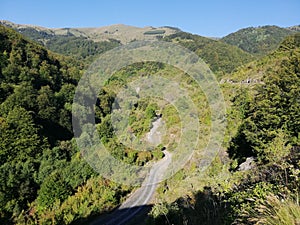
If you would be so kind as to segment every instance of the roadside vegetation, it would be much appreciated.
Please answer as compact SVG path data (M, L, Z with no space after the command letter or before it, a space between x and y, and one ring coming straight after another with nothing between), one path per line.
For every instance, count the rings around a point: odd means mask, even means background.
M208 224L268 224L287 225L300 223L299 189L300 157L300 37L298 32L292 35L274 27L267 27L261 30L249 29L253 33L249 41L249 46L238 46L237 42L239 33L225 39L218 41L182 32L163 38L163 40L177 43L193 51L204 59L222 82L221 86L227 106L227 129L222 148L208 169L204 171L198 166L202 151L207 143L210 131L210 112L205 95L194 81L180 70L169 65L153 62L141 62L123 68L112 76L98 95L95 107L95 122L101 140L113 156L127 163L142 166L160 159L164 157L162 150L166 149L172 152L180 139L180 118L175 107L161 99L142 98L129 108L128 132L134 137L145 138L156 118L162 118L166 131L163 135L161 144L152 149L143 149L139 152L131 145L122 144L115 134L111 121L112 106L119 90L137 78L155 76L167 78L178 83L187 93L197 107L199 118L201 139L191 160L171 178L161 183L154 199L152 209L145 221L147 225L158 224ZM0 211L0 224L84 224L92 218L110 211L119 205L133 189L105 179L95 172L84 159L73 137L71 118L72 102L77 83L90 61L99 54L121 44L117 40L95 43L83 38L67 37L53 37L48 44L50 49L64 55L59 55L28 39L11 29L0 26ZM252 44L253 40L260 39L266 35L272 36L275 31L274 41L266 48L272 52L263 55L265 48L260 48ZM33 30L27 30L27 36L34 36L36 40L47 34L37 33ZM256 83L242 83L248 78L261 80ZM277 44L278 39L285 39ZM231 79L237 82L227 82Z

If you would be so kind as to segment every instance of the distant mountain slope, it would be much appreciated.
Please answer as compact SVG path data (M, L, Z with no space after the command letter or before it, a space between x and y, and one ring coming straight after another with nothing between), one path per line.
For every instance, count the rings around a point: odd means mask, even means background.
M249 79L253 80L254 79L259 80L266 76L270 75L273 71L277 70L281 67L285 67L284 66L285 61L291 61L295 56L300 57L300 33L295 34L287 37L280 43L278 48L273 52L267 55L262 58L245 65L241 67L229 77L232 82L241 82L242 80Z
M57 34L50 29L32 26L18 25L4 21L3 24L7 27L9 27L17 31L23 35L43 45L48 49L55 52L65 55L72 56L78 59L93 59L93 57L120 45L120 41L113 39L105 40L97 42L90 39L84 35L78 35L78 33L68 32L64 34Z
M52 29L28 25L20 25L5 21L1 21L5 26L10 27L22 34L42 44L50 50L61 54L74 56L80 59L87 59L90 61L98 55L119 45L124 44L136 40L156 40L161 39L178 43L186 47L195 52L208 63L213 72L217 73L220 77L227 73L231 72L236 68L254 59L250 54L243 51L236 46L232 46L220 41L204 37L183 32L176 28L166 26L158 28L149 27L141 28L123 25L115 25L97 28L66 28Z
M42 41L46 41L52 37L57 35L64 36L72 36L86 38L95 42L106 41L113 39L117 40L124 44L134 40L154 39L166 36L172 34L177 33L180 29L167 26L157 28L149 26L142 28L120 24L108 26L93 28L47 28L31 25L22 25L13 23L8 21L2 20L0 24L14 29L22 33L24 32L27 33L32 32L31 37L39 38L41 42Z
M281 28L277 26L263 26L261 27L252 27L246 28L230 34L222 38L221 40L229 44L234 45L240 48L245 51L258 56L262 56L276 49L281 42L282 42L284 38L296 32L293 29Z
M57 28L53 29L30 25L23 25L17 24L7 21L0 21L0 24L15 30L27 37L43 45L50 50L58 53L75 57L78 59L86 59L90 61L94 59L94 57L121 44L124 44L134 40L155 40L164 37L164 36L178 32L179 28L167 27L156 28L152 27L139 28L131 26L121 25L115 25L97 28Z
M297 26L293 26L286 28L293 31L300 32L300 25L295 25Z
M235 46L230 45L218 40L215 40L197 35L192 34L184 32L180 32L166 37L162 40L171 41L179 44L193 51L203 59L210 67L212 71L216 73L220 77L227 73L231 72L238 67L255 59L251 54L247 53Z

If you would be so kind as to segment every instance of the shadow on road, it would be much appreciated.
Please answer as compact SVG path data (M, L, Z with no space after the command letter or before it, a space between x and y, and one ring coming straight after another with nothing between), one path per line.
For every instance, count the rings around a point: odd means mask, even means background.
M91 217L84 220L77 221L71 224L76 225L81 225L85 224L92 225L138 225L143 224L143 222L147 217L153 205L141 205L143 206L138 206L130 208L126 208L120 209L118 208L108 213L101 215Z

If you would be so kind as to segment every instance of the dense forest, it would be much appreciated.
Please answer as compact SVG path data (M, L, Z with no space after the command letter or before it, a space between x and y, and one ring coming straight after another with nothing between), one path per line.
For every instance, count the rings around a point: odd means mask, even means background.
M96 54L98 55L104 52L120 45L120 41L113 39L107 41L95 42L86 38L81 36L79 38L71 33L67 33L66 35L58 35L50 34L44 31L38 31L32 28L22 28L18 30L18 31L25 36L33 40L34 40L43 45L48 49L54 52L74 57L78 59L92 60Z
M251 63L249 69L261 72L262 82L256 85L246 84L226 83L222 85L224 93L228 93L230 107L228 111L228 131L229 135L225 141L224 148L228 155L221 153L207 172L206 176L202 181L200 191L190 193L180 197L171 203L163 202L153 207L151 212L152 218L148 219L148 224L200 224L226 224L298 224L300 216L299 198L300 146L299 133L300 113L299 109L300 63L300 35L298 34L286 38L275 52L258 61ZM160 191L165 195L169 192L173 194L171 190L180 178L176 177L167 182ZM181 172L181 179L190 175L190 171L186 169ZM247 66L240 69L242 75ZM252 161L242 166L242 162L247 162Z
M249 53L259 56L263 56L267 53L274 51L284 39L286 37L296 32L292 29L283 28L275 26L263 26L261 27L253 27L242 29L236 32L230 34L222 38L222 41L232 45L236 46Z
M82 73L83 65L78 61L52 53L37 44L25 39L21 35L10 29L0 26L0 33L1 48L0 63L1 67L0 74L1 84L0 89L0 122L0 147L1 163L0 172L1 176L0 183L0 220L2 224L67 224L111 209L117 205L121 198L127 193L129 189L105 180L97 175L93 169L82 159L73 139L71 123L71 106L76 85Z
M185 167L159 186L155 198L156 202L143 223L148 224L200 224L298 224L300 220L299 192L300 152L300 34L288 29L271 26L259 28L247 28L227 36L220 40L215 40L179 31L160 40L177 43L196 53L207 63L220 80L226 81L220 84L227 106L227 129L222 149L209 168L204 172L197 168L197 153ZM103 178L84 160L73 136L71 117L73 99L76 87L82 75L92 60L102 53L120 45L120 41L113 39L101 42L95 42L85 37L79 37L72 35L53 35L30 29L16 31L0 25L0 211L0 224L85 224L96 216L111 211L123 201L133 188L119 184ZM113 132L111 121L112 104L119 89L136 78L142 76L160 76L172 79L187 89L189 94L201 113L200 124L200 132L207 135L209 128L209 110L205 96L188 76L178 69L161 63L145 62L131 65L115 73L98 96L95 106L95 122L101 140L113 156L127 163L141 166L164 157L162 150L166 148L170 151L177 145L175 139L164 139L163 143L150 151L138 151L122 144ZM166 123L167 133L179 135L180 120L173 105L148 99L142 99L130 108L129 123L131 132L138 137L143 137L149 130L159 111ZM242 83L248 78L260 80L256 83ZM45 37L50 40L45 43L41 40Z
M185 47L194 52L206 62L209 66L212 71L219 77L223 76L227 73L231 72L238 67L248 62L252 61L254 57L250 54L246 52L235 46L229 45L221 41L215 40L184 32L180 32L166 37L162 40L171 41L179 44Z

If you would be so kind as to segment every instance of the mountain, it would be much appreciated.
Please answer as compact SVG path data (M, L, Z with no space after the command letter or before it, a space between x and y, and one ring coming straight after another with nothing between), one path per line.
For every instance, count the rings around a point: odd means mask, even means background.
M246 78L250 81L254 78L261 80L260 84L256 89L256 93L254 94L254 98L259 104L256 108L249 110L249 114L247 116L252 118L254 123L249 126L245 126L242 128L248 131L243 133L248 135L246 138L249 144L248 147L259 153L257 154L263 154L259 151L264 148L264 144L274 138L274 132L268 133L266 127L273 131L280 128L287 131L288 136L291 136L295 138L294 140L290 139L290 143L297 142L297 137L300 131L299 126L300 122L299 107L300 71L300 33L297 33L284 39L276 51L253 63L242 68L235 73L242 77ZM244 149L239 149L239 155ZM257 134L258 135L257 140L254 140Z
M2 20L0 24L15 30L27 37L43 45L50 50L62 54L74 57L78 59L86 59L87 61L91 61L98 55L117 46L136 40L154 40L178 32L179 28L167 27L168 26L159 28L149 27L140 28L131 26L123 25L122 24L96 28L57 28L53 29L30 25L22 25Z
M109 26L89 28L47 28L38 26L30 25L22 25L3 20L1 20L0 24L12 28L25 35L45 43L54 36L72 36L86 38L96 42L107 41L111 39L114 39L119 41L123 44L130 42L134 40L141 40L154 39L166 36L181 31L177 28L166 26L157 28L150 26L142 28L120 24L113 25Z
M286 28L293 31L300 32L300 25L295 25L297 26L293 26Z
M244 51L237 47L223 42L219 40L215 40L197 35L192 34L184 32L178 32L178 33L167 36L162 40L174 42L181 45L196 53L198 55L208 64L213 72L215 72L218 77L220 77L227 73L230 73L238 67L255 59L251 54Z
M193 51L201 57L210 67L212 71L220 77L227 73L231 72L238 67L254 59L252 55L242 50L235 46L230 45L221 41L180 31L180 29L166 26L158 28L150 27L141 28L123 25L115 25L97 28L60 28L52 29L28 25L20 25L5 21L1 21L2 24L15 30L31 39L43 44L47 48L58 53L74 57L78 59L86 59L89 63L98 55L117 46L136 40L155 40L160 39L177 43Z
M287 37L282 41L276 51L252 63L252 67L245 66L236 72L242 77L250 70L254 77L257 72L263 81L249 90L248 85L236 85L229 82L221 86L223 91L229 88L235 94L226 97L224 92L224 98L231 98L231 103L227 105L228 109L227 121L229 137L229 146L225 147L229 157L229 163L226 163L226 157L223 153L213 161L208 171L206 180L199 177L198 171L193 174L193 165L187 166L180 174L165 182L159 191L161 202L156 203L150 212L149 225L174 224L185 224L198 225L200 220L203 225L254 224L286 224L296 224L300 217L300 209L298 201L300 158L300 141L299 137L300 129L300 33ZM178 192L183 194L174 197Z
M217 118L227 123L222 148L207 145L211 134L211 108L200 88L187 74L177 68L157 62L139 62L117 71L106 83L105 87L98 93L95 105L91 112L95 117L96 128L103 143L114 157L129 164L147 166L164 157L162 150L166 150L173 154L187 149L186 145L181 145L182 121L177 111L187 108L183 103L178 108L162 99L138 97L137 103L128 105L128 134L119 139L115 133L111 121L112 106L118 92L138 77L160 76L175 82L186 91L186 96L191 99L199 113L199 139L191 159L182 169L159 185L152 205L146 205L152 210L136 217L135 224L189 224L193 225L204 224L215 225L224 224L265 224L267 220L280 225L284 220L291 224L297 224L300 217L300 209L297 198L299 189L300 151L299 89L300 85L300 34L295 32L299 27L286 28L293 33L267 51L253 54L225 42L183 32L175 28L165 27L148 29L137 28L136 35L142 40L150 39L155 40L160 39L182 45L199 55L224 82L220 87L226 101L226 118ZM90 28L52 29L2 22L11 28L0 25L0 224L14 225L53 224L87 224L101 214L107 214L121 204L133 188L110 181L97 174L83 158L85 153L78 150L72 131L71 115L74 92L85 67L100 53L134 40L134 28L122 25L115 25L102 32L96 33L103 28ZM165 123L162 143L151 151L145 146L141 149L135 149L131 137L143 137L150 131L152 122L160 117ZM214 159L205 170L198 161L204 158L202 149L219 151ZM261 81L250 85L239 84L247 78ZM131 210L127 209L119 211L126 219ZM119 38L114 26L118 26L124 35ZM258 49L266 49L265 42L259 42ZM255 34L249 41L252 47L256 41ZM268 38L281 36L275 32L269 34ZM133 34L127 34L127 29L132 29ZM166 33L164 29L170 29L173 33ZM54 53L48 47L63 54ZM85 99L85 92L80 96ZM128 172L127 176L136 175ZM90 92L88 87L83 91Z
M259 59L244 65L239 68L238 70L227 76L228 80L235 83L244 81L248 79L250 81L255 81L253 80L259 81L265 76L271 75L274 70L278 70L283 65L284 61L288 60L292 60L291 56L298 52L299 52L300 44L299 46L300 40L299 33L286 37L279 45L276 50Z
M263 26L261 27L251 27L242 29L228 35L220 39L226 43L227 43L238 47L245 51L258 56L262 56L276 49L281 42L283 41L285 37L294 33L296 28L283 28L276 26Z

